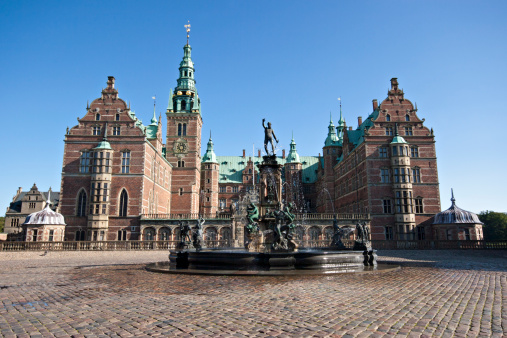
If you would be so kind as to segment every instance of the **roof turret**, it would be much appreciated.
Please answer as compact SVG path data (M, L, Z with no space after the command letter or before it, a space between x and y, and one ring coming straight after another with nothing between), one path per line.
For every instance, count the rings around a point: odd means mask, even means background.
M404 139L404 138L400 136L398 132L398 127L396 122L395 127L395 135L391 143L392 144L407 144L407 143Z
M337 135L335 129L332 119L331 112L330 114L330 123L328 127L328 135L325 141L325 146L337 146L339 140Z
M96 150L112 150L112 149L109 142L107 140L107 130L108 128L107 121L104 128L104 133L103 140L93 149Z
M207 144L207 148L206 152L203 157L202 160L203 163L218 163L216 156L213 149L213 144L211 136L211 130L210 132L210 136L209 140Z
M286 159L286 163L301 163L299 155L297 152L296 147L296 143L295 143L293 135L292 134L292 139L290 145L290 150Z
M337 138L338 136L338 140L343 142L343 137L345 126L345 121L343 118L342 113L341 98L337 99L340 101L340 118L338 121L337 131L338 133Z

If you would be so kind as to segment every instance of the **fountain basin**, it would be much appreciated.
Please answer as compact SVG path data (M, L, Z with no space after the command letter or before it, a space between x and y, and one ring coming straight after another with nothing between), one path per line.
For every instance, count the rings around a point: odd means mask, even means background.
M389 265L377 265L376 260L376 253L370 252L346 250L304 249L293 252L251 252L241 249L206 249L199 251L192 250L178 251L170 251L169 262L154 263L147 266L148 271L183 274L232 275L307 275L322 274L355 273L378 271L390 271L399 269L399 266Z

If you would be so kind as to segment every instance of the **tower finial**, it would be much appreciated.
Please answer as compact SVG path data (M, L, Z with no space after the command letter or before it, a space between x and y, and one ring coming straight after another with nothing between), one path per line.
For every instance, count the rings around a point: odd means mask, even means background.
M183 26L185 27L187 34L187 46L189 43L189 37L190 29L191 25L190 24L188 19L187 23L188 21L188 24Z
M399 136L398 127L398 123L395 123L395 136Z
M453 192L453 188L451 188L451 201L453 206L455 204L455 200Z
M211 128L210 131L210 141L212 137L211 132Z
M152 125L157 123L156 114L156 95L154 96L152 98L154 101L154 105L153 116L151 120Z

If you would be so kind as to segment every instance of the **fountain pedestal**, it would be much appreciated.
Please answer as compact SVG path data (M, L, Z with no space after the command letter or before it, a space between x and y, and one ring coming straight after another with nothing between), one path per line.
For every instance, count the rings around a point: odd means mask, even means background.
M259 211L261 216L266 215L267 212L277 210L281 204L282 198L282 183L281 172L283 166L277 162L276 155L272 155L268 156L263 156L263 163L258 164L260 179L260 200Z

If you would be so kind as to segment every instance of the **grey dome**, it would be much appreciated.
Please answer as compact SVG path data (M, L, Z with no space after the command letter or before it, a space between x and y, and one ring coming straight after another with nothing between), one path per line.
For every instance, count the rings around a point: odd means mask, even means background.
M475 213L461 209L455 203L455 198L452 192L452 196L451 200L452 204L450 208L435 215L433 224L453 224L457 223L464 224L483 224Z
M49 203L48 202L43 210L33 213L26 217L24 225L66 225L64 219L63 215L54 211L49 207Z

